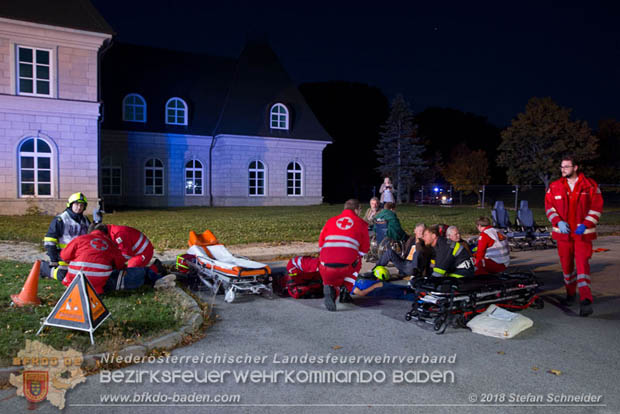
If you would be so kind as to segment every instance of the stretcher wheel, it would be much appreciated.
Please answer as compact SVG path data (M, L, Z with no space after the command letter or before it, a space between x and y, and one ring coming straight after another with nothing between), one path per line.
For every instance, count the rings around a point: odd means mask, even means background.
M411 313L409 311L407 314L406 312L405 319L407 321L411 321L412 317Z
M543 309L544 307L544 302L542 298L539 297L535 299L531 306L532 308L537 309Z
M439 331L444 323L445 322L445 318L438 318L434 323L433 328L435 331Z
M231 286L226 292L224 302L231 303L235 300L235 296L236 296L233 288Z

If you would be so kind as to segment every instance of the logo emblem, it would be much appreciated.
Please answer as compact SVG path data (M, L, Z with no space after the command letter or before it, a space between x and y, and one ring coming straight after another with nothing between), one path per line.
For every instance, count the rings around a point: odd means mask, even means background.
M48 393L48 371L23 371L23 392L28 401L35 403L45 400Z
M348 217L339 218L336 222L337 227L342 230L347 230L353 227L354 223L352 219Z
M97 250L104 251L108 249L108 243L104 240L99 238L95 238L90 241L90 246Z

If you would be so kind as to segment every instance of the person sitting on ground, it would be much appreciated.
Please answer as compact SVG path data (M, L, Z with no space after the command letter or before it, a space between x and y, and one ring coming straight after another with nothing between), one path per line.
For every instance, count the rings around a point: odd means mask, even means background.
M387 202L384 207L375 217L375 221L384 220L387 224L387 229L386 236L393 240L398 241L402 241L407 240L408 236L402 228L401 224L395 212L396 207L396 203Z
M470 245L464 240L461 237L458 227L454 226L449 226L446 230L446 238L455 242L459 242L460 243L469 251L470 255L473 255L471 249Z
M67 273L62 282L64 286L69 286L78 273L82 272L98 294L106 293L116 290L127 290L136 289L145 284L151 284L156 288L173 287L176 276L172 274L165 276L145 267L125 268L125 258L109 237L106 224L100 223L91 229L91 233L74 238L61 252L61 259L69 263ZM42 277L53 277L42 272Z
M448 276L457 278L474 276L474 261L471 255L465 247L459 242L455 242L440 236L438 226L432 226L424 231L424 239L425 245L430 246L434 249L434 256L435 264L433 268L432 276L439 277Z
M406 276L429 275L430 261L432 254L432 250L424 245L423 234L426 227L424 223L419 223L415 226L414 235L409 238L403 251L406 252L405 258L403 258L392 249L389 246L384 252L377 262L377 266L386 266L391 262L399 271L399 276Z
M352 295L360 297L366 296L370 297L390 299L397 299L415 301L415 296L412 290L406 286L387 282L390 278L389 271L383 266L376 266L369 275L370 277L365 277L359 276L356 281L351 292Z
M499 273L505 271L510 262L509 249L507 237L500 231L491 226L491 220L487 217L480 217L476 222L477 228L480 233L475 257L476 275L481 275L493 273Z
M372 197L370 201L370 206L366 211L366 212L364 216L364 220L370 225L372 225L374 218L376 215L380 210L379 203L379 199L376 197Z
M389 177L384 177L384 181L380 187L379 192L381 194L380 198L380 202L381 206L388 202L396 203L395 202L393 185Z

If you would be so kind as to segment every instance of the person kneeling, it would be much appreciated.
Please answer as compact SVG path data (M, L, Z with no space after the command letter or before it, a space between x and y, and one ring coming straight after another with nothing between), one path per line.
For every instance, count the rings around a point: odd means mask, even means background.
M475 275L483 275L493 273L499 273L505 271L510 262L509 249L507 238L504 234L491 226L491 220L487 217L480 217L476 223L480 235L475 256L475 266L476 268Z
M83 273L98 294L106 293L116 290L129 290L136 289L145 284L151 284L156 288L173 287L176 276L172 274L165 276L157 273L149 268L143 267L125 268L125 258L109 237L107 227L101 223L93 227L90 233L73 239L61 252L61 259L69 264L66 275L62 281L63 285L68 286L79 272ZM53 275L42 272L41 277L52 277Z

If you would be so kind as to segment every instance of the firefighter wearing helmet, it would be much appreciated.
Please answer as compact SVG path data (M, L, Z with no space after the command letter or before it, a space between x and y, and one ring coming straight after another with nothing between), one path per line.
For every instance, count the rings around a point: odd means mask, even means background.
M60 257L61 250L65 247L75 238L81 235L87 234L90 223L87 217L83 214L87 206L88 202L84 194L79 192L70 195L66 204L67 208L59 215L53 219L44 238L44 246L50 261L49 262L42 262L41 271L43 277L51 277L58 280L62 280L67 272L67 263L63 262Z

